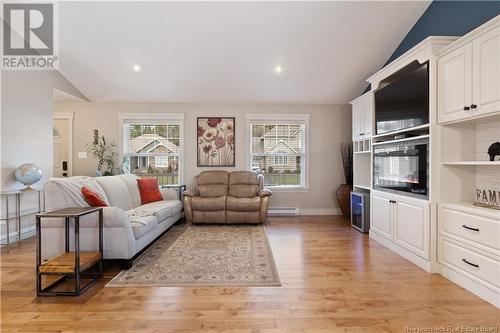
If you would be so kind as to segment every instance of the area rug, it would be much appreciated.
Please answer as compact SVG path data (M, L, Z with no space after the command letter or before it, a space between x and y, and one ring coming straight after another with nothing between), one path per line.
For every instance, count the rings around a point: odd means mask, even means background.
M183 224L174 227L170 230L135 261L131 269L122 271L105 286L110 287L135 287L144 286L167 287L232 286L281 286L271 249L269 245L264 227L243 225L233 226L220 225L196 226Z

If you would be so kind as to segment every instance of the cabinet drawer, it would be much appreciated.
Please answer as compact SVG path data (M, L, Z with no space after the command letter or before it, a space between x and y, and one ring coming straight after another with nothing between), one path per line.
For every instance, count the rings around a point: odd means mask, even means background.
M446 208L442 208L442 232L445 236L447 234L453 235L490 248L496 251L500 250L500 221L497 221L483 217L473 215L463 212Z
M500 288L500 263L496 260L492 259L474 251L465 248L451 242L446 239L441 237L441 251L440 260L443 264L457 268L468 273L497 288Z

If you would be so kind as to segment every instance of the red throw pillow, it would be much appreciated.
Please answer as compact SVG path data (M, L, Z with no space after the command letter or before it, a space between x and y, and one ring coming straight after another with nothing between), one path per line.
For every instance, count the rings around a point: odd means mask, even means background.
M149 203L163 200L162 196L159 189L158 179L154 178L146 178L142 179L137 179L138 186L141 198L141 204L143 205Z
M98 195L98 194L88 188L84 186L81 190L83 196L87 203L92 207L108 207L108 206L105 201L102 200Z

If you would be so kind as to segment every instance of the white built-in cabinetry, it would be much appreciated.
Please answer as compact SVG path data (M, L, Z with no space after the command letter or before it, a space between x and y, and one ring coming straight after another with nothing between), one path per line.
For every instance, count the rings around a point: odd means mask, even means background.
M500 211L477 207L469 203L442 203L439 210L438 260L441 266L441 274L492 303L500 307Z
M441 55L438 60L438 121L442 123L477 117L498 111L500 107L500 27L496 25L489 25L490 29L485 29L477 34L469 35L465 38L440 51Z
M351 102L352 108L352 126L353 148L354 155L353 160L353 180L355 189L360 189L367 190L371 189L371 162L371 139L373 128L374 101L372 92L367 92Z
M352 120L353 118L352 128L353 140L360 140L371 137L372 133L372 124L374 104L373 94L371 91L364 94L351 102L352 106Z
M430 259L430 203L427 201L389 193L380 191L371 191L371 232L374 233L392 243L392 248L398 248L399 252L403 252L412 257L415 255L420 257L426 261L418 260L414 261L425 269L430 270L430 265L428 262Z
M415 60L421 63L429 61L429 102L430 122L428 126L430 147L429 176L429 200L422 200L375 190L370 192L370 237L426 270L439 273L500 308L500 211L474 206L477 188L489 189L500 194L500 161L489 161L487 151L490 144L500 140L500 15L459 39L451 37L429 37L368 79L373 92L386 82L394 73ZM373 120L375 112L373 93L369 92L353 101L354 182L363 183L369 178L367 188L371 188L372 166L371 152L366 152L365 147L379 144L382 135L375 135ZM365 128L365 119L369 119L370 131ZM362 113L370 107L369 117Z
M500 140L500 17L497 17L446 47L438 51L438 119L440 123L440 133L439 138L440 152L439 180L436 184L440 191L438 203L437 267L439 273L500 308L500 210L476 207L471 203L477 200L476 189L484 189L495 192L500 190L500 161L490 161L487 152L489 145Z

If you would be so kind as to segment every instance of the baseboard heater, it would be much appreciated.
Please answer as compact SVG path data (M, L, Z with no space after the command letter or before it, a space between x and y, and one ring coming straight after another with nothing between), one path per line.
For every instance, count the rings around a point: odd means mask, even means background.
M268 215L275 216L295 216L300 215L300 209L295 207L273 207L268 209Z

